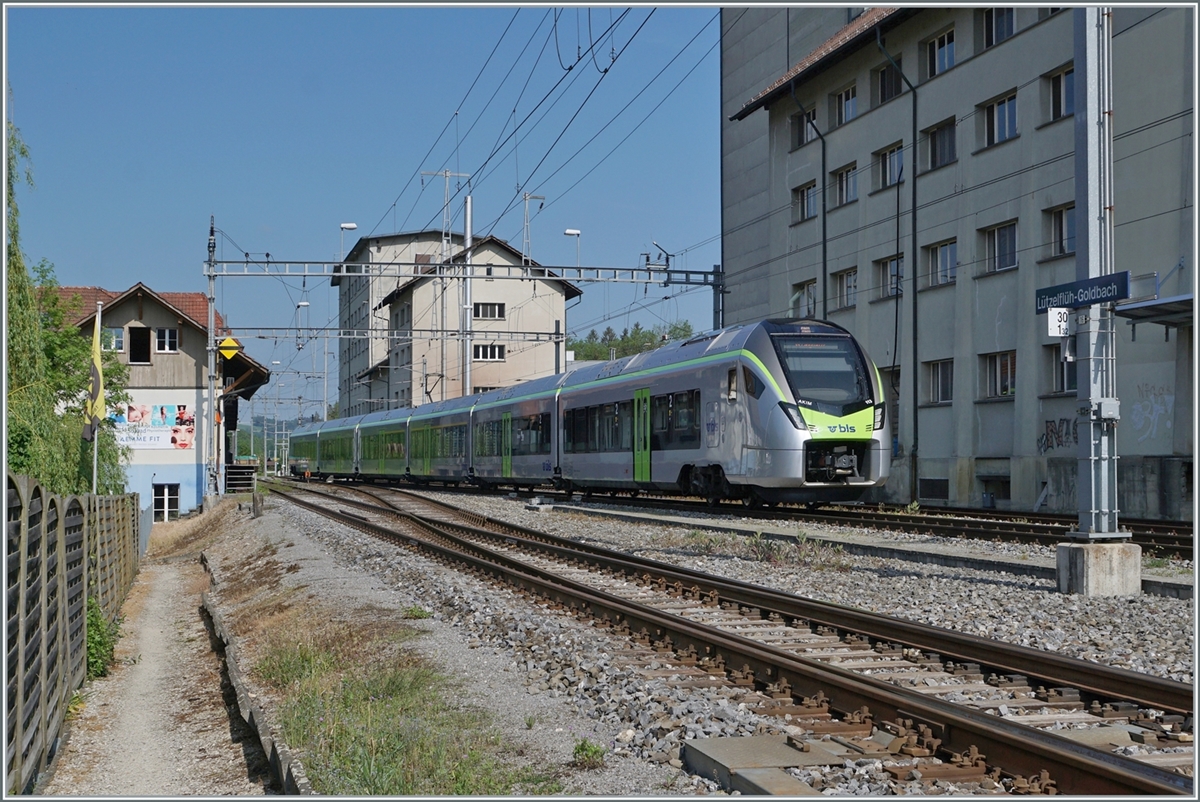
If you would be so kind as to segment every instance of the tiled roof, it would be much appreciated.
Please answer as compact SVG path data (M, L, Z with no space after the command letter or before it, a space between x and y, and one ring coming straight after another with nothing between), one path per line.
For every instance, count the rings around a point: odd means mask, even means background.
M731 118L737 120L763 105L763 100L787 84L793 79L852 41L901 10L896 7L869 8L812 51L767 88L743 105L742 109Z
M207 298L203 292L155 292L144 285L140 285L146 291L178 310L202 331L207 331ZM97 302L102 302L107 306L116 299L126 295L139 286L135 285L128 290L116 292L93 286L79 287L58 287L57 292L63 302L67 302L75 295L79 295L83 302L75 322L76 326L92 318ZM216 333L223 333L226 327L220 312L214 310Z

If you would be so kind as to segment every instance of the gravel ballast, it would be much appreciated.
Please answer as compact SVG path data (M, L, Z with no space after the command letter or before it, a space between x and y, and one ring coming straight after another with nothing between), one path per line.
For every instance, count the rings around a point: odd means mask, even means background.
M681 744L689 738L800 732L779 721L755 715L739 703L739 691L726 689L680 689L663 680L647 680L622 663L604 634L569 617L531 609L527 600L406 552L398 552L354 531L312 522L313 515L276 503L278 512L347 567L371 573L400 596L432 608L437 626L430 642L438 653L464 641L475 657L462 663L463 669L486 658L487 664L477 675L494 710L514 710L508 720L522 736L546 740L545 748L563 750L583 735L609 747L609 768L566 792L629 794L718 793L714 782L681 773ZM686 544L704 530L702 518L694 528L631 524L561 511L529 510L525 499L432 492L431 496L484 515L562 536L796 593L1188 682L1192 679L1194 638L1192 601L1159 597L1089 598L1059 594L1053 582L1023 576L847 555L833 550L798 567L715 553L696 554ZM889 778L877 761L848 761L846 766L792 773L824 794L875 794L885 792ZM573 713L568 726L521 733L533 699L564 701ZM1036 552L1037 546L972 543L972 548L1016 558ZM914 781L903 784L905 793L987 793L986 788L924 786ZM644 766L676 771L677 779L631 780ZM911 542L919 536L879 534Z

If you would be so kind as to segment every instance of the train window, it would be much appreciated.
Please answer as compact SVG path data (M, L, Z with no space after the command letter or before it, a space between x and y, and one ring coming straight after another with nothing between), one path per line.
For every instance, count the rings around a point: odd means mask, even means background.
M599 438L598 447L600 451L612 451L617 450L616 409L616 404L604 404L599 407Z
M747 366L743 366L743 377L747 393L756 399L760 397L764 386L763 382L759 381L753 371Z
M587 409L587 451L591 452L595 452L599 450L599 427L600 423L599 416L599 407L592 406Z
M699 446L699 390L694 390L675 394L673 402L673 422L672 445L679 448L690 448Z
M588 449L587 436L587 413L586 408L575 409L574 422L574 439L576 452L586 452Z
M653 396L651 400L651 450L660 450L668 448L671 440L671 395Z
M633 428L632 401L622 401L617 404L617 417L616 421L618 432L617 436L618 448L623 451L632 451Z
M736 401L737 395L737 372L736 368L728 370L727 383L727 397L729 401Z

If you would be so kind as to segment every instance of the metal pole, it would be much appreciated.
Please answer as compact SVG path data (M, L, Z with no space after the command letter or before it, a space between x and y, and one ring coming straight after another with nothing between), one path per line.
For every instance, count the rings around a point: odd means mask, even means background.
M919 467L918 458L919 423L919 380L918 331L918 286L917 282L919 257L917 238L917 194L916 167L918 136L918 95L915 87L884 47L880 31L877 26L876 33L878 48L909 88L912 100L911 125L911 155L912 169L911 173L910 246L912 257L909 269L911 274L912 366L909 382L912 395L912 438L909 456L911 465L910 472L910 498L915 502L918 498Z
M714 331L724 328L724 310L723 295L725 294L724 281L724 274L722 265L716 263L713 267L713 327Z
M93 432L93 459L92 494L97 495L98 477L98 449L100 437L99 427ZM97 300L96 328L102 332L102 310L103 302Z
M1074 10L1075 86L1075 160L1076 218L1084 227L1077 239L1076 276L1080 281L1113 273L1112 220L1111 31L1111 8L1086 7ZM1077 330L1079 421L1077 477L1078 531L1070 534L1078 539L1092 539L1122 537L1118 530L1116 425L1120 415L1115 385L1115 320L1107 305L1096 304L1077 310Z
M463 362L462 373L462 394L468 396L471 392L472 328L473 320L472 285L473 269L472 259L473 239L473 219L472 196L466 195L464 202L464 242L465 254L462 321L463 340L462 357Z
M209 495L219 495L217 447L219 443L216 403L216 344L215 321L215 214L210 219L210 233L208 243L208 262L206 271L208 275L207 312L208 339L207 348L208 394L208 419L205 430L211 441L206 449L207 471L207 483Z

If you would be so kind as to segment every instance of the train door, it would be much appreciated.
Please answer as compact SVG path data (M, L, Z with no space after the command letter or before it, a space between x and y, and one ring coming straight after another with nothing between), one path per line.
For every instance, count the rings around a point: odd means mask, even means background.
M414 472L420 475L428 475L430 471L431 455L431 429L427 425L413 429L412 460Z
M512 432L511 413L505 411L502 415L501 437L502 469L502 478L512 478Z
M634 482L651 482L650 438L651 426L650 403L650 388L635 390L633 412L634 435L633 440L634 464Z

